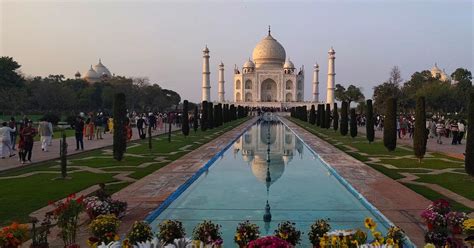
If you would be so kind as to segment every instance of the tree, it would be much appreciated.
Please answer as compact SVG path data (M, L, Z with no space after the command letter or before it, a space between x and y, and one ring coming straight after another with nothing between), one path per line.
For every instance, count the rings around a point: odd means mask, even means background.
M391 97L386 101L384 125L384 130L383 137L384 145L387 149L389 151L394 151L396 147L397 139L397 123L396 119L397 107L397 102L396 98Z
M370 99L369 98L366 102L366 136L369 143L373 142L375 137L374 124L374 117L372 100Z
M0 88L4 88L15 87L19 88L23 86L24 82L24 80L20 74L16 71L21 67L12 57L8 57L4 56L0 58Z
M308 121L308 115L307 106L305 105L303 106L302 107L302 120L306 122Z
M350 113L350 134L352 138L356 137L357 135L357 125L356 110L353 108L351 108Z
M316 123L316 115L315 106L313 105L311 105L311 107L309 115L309 123L313 125Z
M126 133L125 128L127 108L126 107L126 97L124 93L117 93L114 98L113 109L113 120L114 124L113 143L113 157L118 161L122 161L123 155L126 150Z
M333 127L334 131L337 131L339 126L339 116L338 112L337 103L334 103L333 116Z
M66 179L67 175L67 149L68 145L66 141L66 135L65 131L62 131L61 136L62 134L62 138L60 142L60 153L61 169L61 173L62 179Z
M319 128L321 125L321 104L319 104L317 105L316 118L316 124Z
M420 164L426 152L427 135L426 130L426 122L425 105L425 101L424 97L419 97L416 103L415 122L413 144L414 151L415 155L419 160Z
M319 118L320 126L321 128L325 128L325 113L324 104L320 104L319 107Z
M331 113L330 104L326 104L325 122L325 128L329 129L331 124Z
M400 84L403 80L401 77L401 73L398 67L394 66L390 73L390 78L385 82L380 85L374 87L374 91L373 96L374 106L375 110L379 113L385 113L385 108L387 99L391 98L399 98L401 95Z
M207 101L203 101L201 105L201 131L206 131L208 127L208 108L209 106Z
M187 137L189 134L190 129L189 126L189 122L188 111L189 113L188 106L188 101L184 99L183 104L182 122L182 132L185 137Z
M355 102L363 101L365 98L362 92L360 87L357 87L353 85L349 85L347 89L341 85L340 84L336 84L335 95L336 100L343 101L347 101L350 107L350 103L354 101Z
M208 127L209 129L213 129L215 127L214 112L214 107L212 102L208 102Z
M470 93L468 113L468 117L467 122L468 122L467 129L468 127L467 134L466 144L465 159L465 167L466 173L467 173L472 176L474 176L474 93L472 90Z
M196 133L198 129L199 121L199 112L198 107L196 104L194 110L193 127L195 133Z
M348 103L344 101L343 100L341 107L341 119L340 128L340 132L342 136L346 136L348 132Z

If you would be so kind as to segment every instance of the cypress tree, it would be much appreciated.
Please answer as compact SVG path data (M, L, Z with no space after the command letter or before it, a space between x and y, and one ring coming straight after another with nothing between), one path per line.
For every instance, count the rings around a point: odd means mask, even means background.
M316 117L316 126L320 127L321 125L320 118L321 114L321 110L320 106L322 105L318 104L317 106Z
M352 138L356 137L357 135L357 126L356 111L353 107L350 111L350 134Z
M236 119L237 117L240 118L241 118L242 110L240 105L236 107L234 106L236 105L232 104L230 106L229 113L230 121L232 121ZM237 110L237 114L236 112Z
M213 129L215 127L214 112L214 107L212 102L208 102L208 127L209 129Z
M386 111L385 115L384 124L384 130L383 137L384 145L387 149L389 151L394 151L396 147L397 139L397 129L396 118L397 106L397 102L396 98L390 97L392 98L387 99Z
M339 116L338 112L337 103L334 103L333 116L333 127L334 131L337 131L339 126Z
M127 109L126 111L126 98L124 93L118 93L114 95L113 110L114 133L113 134L113 156L117 161L121 161L123 159L123 155L126 150L126 131L125 126Z
M202 110L201 111L201 131L206 131L208 127L208 103L207 101L203 101L201 105Z
M344 101L343 100L341 107L341 119L340 128L340 132L342 136L346 136L348 133L348 103Z
M199 121L199 112L198 107L199 106L195 105L194 114L193 123L193 127L195 133L198 129Z
M182 122L182 132L185 137L187 137L189 134L189 130L190 132L189 126L188 105L188 101L184 99L183 104Z
M369 143L373 142L375 137L374 124L373 103L372 105L372 99L370 99L366 101L367 105L366 103L366 136Z
M214 110L213 114L214 118L214 125L215 127L219 127L219 106L218 104L214 106Z
M474 92L471 91L469 101L467 127L466 149L465 154L465 170L469 175L474 176Z
M306 106L302 106L302 120L306 122L308 121L308 115L307 106L305 105Z
M60 142L60 155L61 173L62 179L65 179L67 176L67 149L68 145L66 141L66 134L64 130L61 132L62 138Z
M420 164L426 152L426 143L427 139L426 130L426 125L425 102L425 97L418 97L416 102L415 117L415 122L413 142L413 146L415 155L419 160Z
M309 115L309 123L313 125L316 123L316 115L315 106L313 105L311 105L311 107Z
M331 124L331 113L330 104L326 104L325 122L325 128L329 129Z
M229 114L228 108L228 104L224 104L223 107L223 123L227 123L229 120L228 114Z
M168 122L168 142L171 142L171 135L172 125L171 112L169 112L168 115L169 115Z
M320 107L321 110L320 111L321 115L320 113L320 126L321 128L325 128L325 123L326 125L325 118L325 105L323 104L321 104Z

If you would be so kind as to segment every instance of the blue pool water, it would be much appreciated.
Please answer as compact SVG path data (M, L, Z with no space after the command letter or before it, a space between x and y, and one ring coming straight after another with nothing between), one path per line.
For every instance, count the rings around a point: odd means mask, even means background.
M351 192L350 186L344 186L337 174L300 140L293 132L280 122L258 122L233 143L219 158L166 208L152 214L152 225L155 229L157 224L166 219L176 219L182 221L185 227L187 236L191 237L194 226L203 220L211 220L221 225L224 241L224 247L234 247L233 236L238 223L247 219L259 225L262 236L273 233L279 222L289 220L296 223L297 227L303 232L301 247L310 247L307 234L310 226L317 218L329 218L333 229L343 229L364 228L364 217L371 217L378 222L378 230L385 234L390 224L378 211L369 210L370 206L364 199L359 199L356 192ZM265 224L263 217L267 200L271 208L272 221Z

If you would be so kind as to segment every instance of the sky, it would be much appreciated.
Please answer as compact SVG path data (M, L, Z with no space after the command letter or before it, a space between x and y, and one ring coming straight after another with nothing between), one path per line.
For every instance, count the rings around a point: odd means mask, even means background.
M221 61L225 64L226 99L232 99L232 85L234 63L240 68L250 56L256 44L267 35L267 26L271 24L272 36L280 42L297 68L305 66L305 100L311 100L312 67L316 61L320 66L320 83L321 101L326 99L327 64L328 51L332 45L336 52L336 82L345 86L352 84L361 87L367 99L372 96L374 86L388 79L390 70L395 65L399 67L406 81L414 72L432 68L435 62L450 75L459 66L474 72L474 21L473 2L469 0L423 1L362 1L358 0L328 1L159 1L65 0L61 1L25 0L0 0L0 56L11 56L22 65L21 72L28 76L46 76L50 74L62 74L72 78L76 71L85 72L101 58L103 63L113 74L134 77L148 77L150 82L176 91L185 99L196 102L201 100L202 75L202 51L206 44L210 50L211 86L211 99L217 99L217 87L218 65Z

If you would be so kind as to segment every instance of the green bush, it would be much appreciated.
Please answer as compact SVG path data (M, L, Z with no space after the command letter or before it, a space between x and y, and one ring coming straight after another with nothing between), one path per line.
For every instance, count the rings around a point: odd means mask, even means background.
M397 137L397 123L396 119L397 105L397 99L392 97L387 100L386 104L386 110L384 122L384 133L383 137L384 145L387 149L389 151L393 151L396 149Z
M202 108L201 113L201 131L206 131L208 127L208 103L207 101L203 101L201 105Z
M326 104L325 121L325 128L329 129L331 124L331 113L330 104Z
M190 132L189 125L189 121L188 110L189 112L188 105L188 101L184 99L183 104L182 122L182 132L185 137L189 135L189 130Z
M357 126L356 111L353 107L350 111L350 134L352 138L353 138L357 136L358 129L357 131Z
M348 103L344 101L343 100L341 107L341 119L340 128L340 132L342 136L346 136L348 133Z
M333 116L333 127L334 131L337 131L339 126L339 116L338 112L337 103L334 103Z
M470 92L469 104L467 130L466 148L465 159L465 169L468 174L472 176L474 176L474 92Z
M368 99L370 100L365 101L367 102L366 116L366 136L369 143L373 142L375 137L374 126L374 122L373 107L372 100Z
M114 98L113 109L113 120L114 124L113 143L113 157L118 161L122 161L123 155L126 150L126 139L127 141L125 129L127 109L126 106L126 98L124 93L117 93Z
M316 123L316 115L315 106L313 105L311 105L311 107L309 115L309 123L313 125Z

